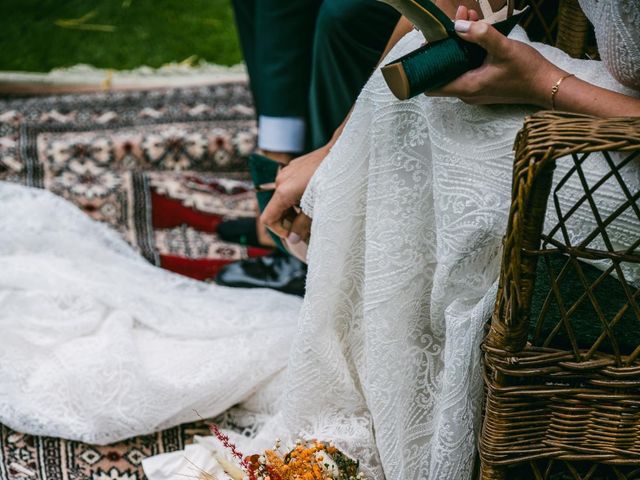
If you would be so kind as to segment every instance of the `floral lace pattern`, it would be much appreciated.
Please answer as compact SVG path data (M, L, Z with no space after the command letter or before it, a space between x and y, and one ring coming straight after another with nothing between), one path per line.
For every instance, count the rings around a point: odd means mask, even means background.
M438 99L421 96L401 103L392 98L378 70L364 89L340 140L315 174L303 199L303 209L313 217L307 293L289 364L288 391L282 412L292 432L300 430L313 437L338 439L337 443L355 458L363 459L374 479L471 479L482 395L480 339L494 303L501 248L510 202L513 140L531 108L514 106L474 107L453 99ZM615 80L602 62L576 60L546 45L532 45L559 66L605 88L632 93ZM620 243L630 243L640 234L636 215L629 209L618 224ZM625 63L640 54L639 44L620 44L618 48L630 48L631 54L615 56L613 62L624 62L614 71L627 72L638 82L637 63ZM613 184L599 188L602 212L613 211L622 201ZM574 238L582 238L594 229L593 219L578 211L571 220ZM388 57L398 58L421 45L421 34L413 32L405 37ZM563 208L583 191L576 177L558 192ZM590 185L607 170L602 157L592 156L588 171ZM632 189L640 185L640 172L635 164L623 175ZM570 168L567 161L557 169L556 181ZM511 34L520 40L527 41L521 28ZM639 31L640 21L623 26ZM618 7L635 8L623 0ZM617 2L600 2L609 9ZM556 223L551 211L547 223Z
M580 5L595 28L596 37L601 58L613 76L622 84L640 90L640 28L640 3L636 0L580 0Z

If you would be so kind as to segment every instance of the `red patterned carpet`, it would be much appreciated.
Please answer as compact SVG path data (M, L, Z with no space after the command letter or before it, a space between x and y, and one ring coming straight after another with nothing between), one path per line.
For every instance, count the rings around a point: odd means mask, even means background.
M50 190L73 202L94 218L107 223L120 232L125 239L153 263L201 279L212 277L222 264L264 252L220 242L214 234L222 218L253 216L254 197L246 180L245 156L254 149L256 132L250 96L244 84L227 84L208 87L162 91L85 94L0 102L0 180L7 180Z
M264 254L264 250L224 243L216 237L216 228L223 219L254 215L254 196L247 181L245 156L254 149L256 132L250 96L245 84L235 83L206 87L160 91L81 94L0 102L0 179L50 190L74 203L92 217L113 227L151 263L202 280L211 279L222 265L246 257ZM182 449L193 434L206 434L207 428L201 423L181 426L106 447L97 447L75 442L20 434L0 425L0 480L34 479L49 480L139 480L143 478L140 460L149 455Z

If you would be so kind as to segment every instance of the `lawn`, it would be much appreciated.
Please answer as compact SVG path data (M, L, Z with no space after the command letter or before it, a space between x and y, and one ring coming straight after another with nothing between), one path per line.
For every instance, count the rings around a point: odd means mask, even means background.
M230 66L242 60L229 0L0 0L0 70L36 71L45 72L57 67L65 67L81 63L89 64L102 68L128 69L143 65L157 67L169 62L201 60Z

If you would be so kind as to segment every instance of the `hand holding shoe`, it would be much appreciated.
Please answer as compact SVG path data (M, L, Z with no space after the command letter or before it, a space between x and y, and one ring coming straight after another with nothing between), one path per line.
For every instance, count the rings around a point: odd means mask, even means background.
M441 96L456 97L470 104L533 104L544 108L549 107L549 93L555 81L566 73L547 60L538 52L530 46L518 41L507 38L492 26L482 21L474 21L477 17L476 12L460 6L456 15L455 29L459 37L468 42L480 45L487 53L486 59L480 67L467 72L443 87L429 92L428 96Z

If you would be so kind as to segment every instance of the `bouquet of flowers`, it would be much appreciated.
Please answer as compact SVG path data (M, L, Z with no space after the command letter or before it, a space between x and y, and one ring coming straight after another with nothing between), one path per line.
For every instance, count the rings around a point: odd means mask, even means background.
M237 480L365 480L364 474L359 471L359 462L350 458L340 451L331 443L327 443L316 440L298 440L293 448L283 448L280 441L276 440L274 447L260 454L246 457L239 452L228 436L222 433L216 425L211 425L211 430L230 455L231 461L226 458L215 456L218 462L230 479ZM206 474L204 480L222 480Z

